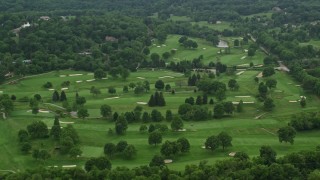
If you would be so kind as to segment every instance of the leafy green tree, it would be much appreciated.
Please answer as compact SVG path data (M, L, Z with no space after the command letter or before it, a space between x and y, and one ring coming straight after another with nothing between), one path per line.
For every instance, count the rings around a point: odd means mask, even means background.
M112 143L107 143L106 145L105 143L104 150L104 154L110 157L111 157L115 154L113 153L116 153L116 145Z
M244 101L240 100L236 107L237 112L240 112L238 113L243 112L243 102Z
M275 71L273 67L268 67L264 68L262 73L263 77L268 77L273 75L274 73L275 75Z
M213 98L210 98L209 104L212 105L214 104L214 102Z
M34 121L33 123L27 126L27 130L29 134L32 138L44 138L48 136L48 128L47 126L44 122L40 121Z
M249 48L248 51L248 55L249 57L253 57L255 54L256 50L253 48Z
M86 102L86 101L85 97L80 96L76 98L76 104L80 106L83 106Z
M170 55L171 55L170 52L165 52L162 54L162 58L165 60L169 59Z
M170 84L166 84L165 86L165 90L168 91L172 90L171 89L171 88Z
M162 92L160 92L159 97L159 99L157 101L158 104L156 105L161 106L165 106L166 105L166 101L165 100Z
M173 115L171 110L167 110L166 113L166 120L170 122L171 121L173 120Z
M123 154L124 158L127 159L132 159L137 153L137 151L134 145L129 145L124 149Z
M105 105L101 105L100 110L100 114L103 116L101 117L108 118L106 117L111 117L112 113L112 111L111 106L104 104Z
M231 141L232 141L232 137L227 133L226 132L222 132L218 135L218 139L220 140L221 147L222 145L223 150L227 147L232 146Z
M161 122L164 118L161 113L161 112L155 109L153 109L151 113L151 120L154 122Z
M259 93L262 98L266 98L268 90L268 88L262 81L259 85L258 89Z
M108 77L107 76L107 74L101 69L97 69L94 73L94 78L96 79L100 79Z
M235 109L235 108L232 102L230 101L226 102L224 102L223 105L224 105L224 109L225 113L230 114L232 114Z
M25 154L29 153L29 152L32 148L31 143L27 142L24 142L21 146L20 151L21 149L21 152Z
M237 159L238 159L242 161L250 159L249 158L249 157L247 153L243 152L239 151L241 152L236 152L235 156L233 157Z
M133 89L136 87L136 84L131 82L129 85L130 88Z
M218 104L216 104L214 108L214 117L219 119L223 117L225 110L224 109L224 105L220 103Z
M79 147L74 147L70 149L69 154L71 158L76 158L82 155L83 152L82 151Z
M206 104L204 105L208 104L208 98L207 94L204 94L202 98L202 104Z
M269 146L265 146L265 145L261 147L260 150L260 158L264 161L262 162L266 165L270 165L275 162L276 162L276 155L277 155L275 151Z
M129 70L125 68L121 68L120 75L123 80L125 80L129 77L130 73L130 71Z
M219 147L220 143L220 141L218 137L213 135L214 136L211 136L206 139L205 146L206 149L211 149L209 150L213 151Z
M165 86L164 82L162 80L158 80L157 82L156 80L155 87L155 88L159 90L163 90Z
M37 160L38 158L39 160L39 153L40 153L39 149L34 149L32 153L32 157Z
M123 92L125 93L129 92L128 86L125 85L123 88Z
M116 146L116 151L122 153L128 145L127 141L122 140L118 142Z
M180 37L178 42L182 44L187 40L188 40L188 37L184 36Z
M274 88L276 88L277 84L277 80L273 79L268 79L266 82L266 86L270 87L269 88L269 89Z
M189 152L190 148L190 144L188 140L189 139L187 139L183 137L182 137L178 139L177 142L178 143L180 144L181 148L181 152Z
M156 167L154 166L160 167L165 166L164 160L165 160L163 156L159 155L154 155L150 163L149 164L150 167Z
M140 126L139 131L142 133L147 131L148 129L148 127L147 126L143 124L143 125Z
M256 83L259 83L259 78L257 77L255 77L254 80Z
M60 139L60 153L64 154L68 154L69 153L71 149L75 147L75 144L73 140L70 136L62 136Z
M53 86L54 85L50 82L46 82L42 87L45 88L49 89L47 88L52 88Z
M236 80L234 79L230 79L228 83L228 88L229 86L230 90L236 90L239 86Z
M291 126L286 126L281 128L277 131L279 140L280 143L285 142L290 142L290 144L293 144L294 143L294 139L296 135L296 130Z
M118 135L121 135L125 133L128 127L128 123L127 121L123 115L120 115L117 119L115 123L115 130Z
M183 129L183 122L179 116L175 116L172 121L171 124L171 129L175 131L178 130Z
M119 70L118 68L114 67L110 69L109 73L112 77L114 79L118 78Z
M159 132L155 131L149 134L148 143L151 145L157 146L155 145L162 143L162 134Z
M40 94L36 94L35 93L34 98L36 101L41 101L42 99L42 98Z
M99 170L111 170L112 165L109 159L105 157L99 157L97 158L91 158L87 161L86 162L84 167L87 172L88 170L88 172L95 169L96 167Z
M108 93L113 94L117 93L116 92L116 89L113 87L109 87L108 89Z
M156 129L156 127L152 124L150 124L148 130L149 133L151 133L155 131Z
M225 90L220 88L215 92L216 98L220 101L221 101L225 99L226 99L226 97Z
M300 104L303 109L306 105L306 98L304 97L302 97L300 101Z
M267 98L264 102L264 109L268 111L272 111L275 106L273 100L271 98Z
M39 107L38 106L34 106L33 108L32 106L32 114L33 114L37 115L39 112Z
M60 99L59 93L56 91L55 90L52 96L52 101L55 102L59 101Z
M196 105L202 105L203 101L201 96L199 96L201 95L197 96L196 101Z
M101 94L101 93L100 89L99 89L94 86L92 86L90 90L90 93L94 95L92 96L96 96L100 94Z
M173 142L167 141L161 146L161 150L160 151L163 156L168 157L173 157L180 152L181 146L182 145L174 141Z
M29 138L29 135L27 131L23 129L22 129L20 130L19 130L18 134L19 142L27 142Z
M61 91L60 97L60 101L67 101L66 93L63 91Z
M51 156L48 152L47 150L41 150L39 153L39 159L43 160L44 161L50 158Z
M149 113L148 112L144 112L142 116L142 121L145 123L147 123L151 121L151 118Z
M89 114L87 109L83 108L82 108L78 110L77 115L79 118L86 119L84 118L89 117Z

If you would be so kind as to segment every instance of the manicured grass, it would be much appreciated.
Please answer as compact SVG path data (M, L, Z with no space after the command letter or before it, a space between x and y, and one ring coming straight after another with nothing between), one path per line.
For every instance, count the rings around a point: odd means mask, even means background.
M318 49L320 48L320 40L311 40L308 42L304 43L300 43L300 45L304 46L311 45Z
M200 26L200 27L204 26L208 26L207 27L218 31L222 31L226 29L228 29L232 30L234 28L232 27L231 27L229 22L222 21L221 23L217 24L212 24L205 21L201 21L197 22L192 22L193 25L195 25L195 24Z

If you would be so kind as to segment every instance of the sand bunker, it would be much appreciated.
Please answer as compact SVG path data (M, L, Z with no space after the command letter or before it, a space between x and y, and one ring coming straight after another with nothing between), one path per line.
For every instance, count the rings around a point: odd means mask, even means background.
M291 103L297 103L299 101L288 101Z
M86 75L94 75L94 73L89 73Z
M201 48L204 50L206 50L206 48Z
M61 90L68 90L68 88L61 88Z
M174 161L171 159L165 159L164 162L166 164L172 163Z
M176 77L168 76L161 76L163 77L159 77L159 79L168 78L174 78Z
M84 81L80 80L78 81L76 81L76 83L80 83Z
M159 48L162 46L157 46Z
M254 104L256 102L252 101L248 101L250 102L243 102L243 104Z
M256 77L260 78L263 77L263 73L261 71Z
M73 77L74 76L80 76L84 74L69 74L69 76Z
M105 98L105 100L116 99L121 98L119 97L113 97L109 98Z
M92 79L88 80L85 81L89 82L96 81L94 80L96 79Z
M302 98L306 99L306 96L300 96L301 100Z
M236 74L236 75L240 75L244 73L246 71L241 71Z
M58 77L66 77L66 75L61 75Z
M265 65L256 65L253 67L263 67Z
M239 66L249 66L249 64L239 64L241 65L236 65Z
M236 96L234 97L241 98L250 98L252 96Z
M280 93L284 92L281 90L274 90L274 92Z
M244 49L244 52L248 52L248 50L246 49Z
M50 111L44 110L39 110L40 113L50 113Z
M74 124L76 122L70 122L58 121L62 124Z
M232 104L236 105L240 103L238 102L232 102Z
M4 91L0 91L0 94L4 93L2 92Z
M243 56L242 58L241 56L241 60L245 59L246 57L247 56Z
M296 87L300 87L302 85L295 85Z
M180 129L176 131L180 132L184 132L188 130L185 129Z
M236 152L231 152L230 151L229 156L234 157L236 154Z
M142 77L138 77L136 78L144 80L146 78Z
M56 89L47 89L50 91L54 91Z
M205 146L201 146L202 149L206 149L206 147Z
M63 165L62 168L73 168L77 167L77 165Z
M161 45L164 47L166 47L166 45L164 44Z
M147 105L149 103L145 102L137 102L137 104L142 105Z
M108 79L106 76L105 78L101 78L104 80Z

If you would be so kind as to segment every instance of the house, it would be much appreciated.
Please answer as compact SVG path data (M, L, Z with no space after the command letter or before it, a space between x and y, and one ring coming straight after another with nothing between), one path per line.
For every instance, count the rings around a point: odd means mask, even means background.
M28 64L32 63L32 60L28 59L24 60L22 60L23 63Z
M32 25L28 22L24 24L20 27L22 28L26 28L31 26Z
M49 16L42 16L38 19L43 20L47 21L51 19L50 18Z

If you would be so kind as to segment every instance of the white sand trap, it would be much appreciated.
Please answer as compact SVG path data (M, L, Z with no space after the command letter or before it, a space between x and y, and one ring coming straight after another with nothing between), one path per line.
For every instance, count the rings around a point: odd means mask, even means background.
M274 92L280 93L284 92L281 90L274 90Z
M117 99L121 97L112 97L110 98L105 98L105 100Z
M159 48L162 46L157 46Z
M236 154L236 152L231 152L230 151L229 156L234 157Z
M32 110L28 110L25 112L32 112Z
M287 83L288 85L292 85L292 83Z
M101 78L104 80L108 79L106 76L105 78Z
M74 122L70 122L58 121L62 124L74 124Z
M300 96L301 100L302 98L306 99L306 96Z
M77 167L77 165L63 165L62 168L73 168Z
M166 47L166 45L164 44L161 45L164 47Z
M147 105L149 103L145 102L137 102L137 104L142 105Z
M295 85L296 87L300 87L302 85Z
M240 66L249 66L249 64L239 64L241 65L237 65Z
M204 50L206 50L206 48L201 48Z
M47 89L50 91L54 91L56 89Z
M159 77L159 79L168 78L174 78L176 77L168 76L161 76L163 77Z
M58 166L54 165L56 166L48 166L48 168L58 168Z
M146 78L142 77L138 77L136 78L144 80Z
M61 90L68 90L68 88L61 88Z
M50 111L44 110L39 110L39 113L50 113Z
M80 76L84 74L69 74L69 76L73 77L74 76Z
M179 49L173 49L171 50L177 51Z
M220 51L216 52L219 54L220 54Z
M94 80L96 79L92 79L88 80L85 81L89 82L96 81Z
M234 96L237 98L250 98L252 96Z
M249 101L251 102L243 102L243 104L254 104L256 102L253 101Z
M94 73L89 73L86 75L94 75Z
M248 50L246 49L244 49L244 52L248 52Z
M238 102L232 102L232 104L236 105L240 103Z
M66 75L61 75L58 77L66 77Z
M288 101L291 103L297 103L299 101Z
M4 91L0 91L0 94L4 93L2 92Z
M206 149L206 147L205 146L201 146L202 149Z
M245 59L246 57L247 56L243 56L242 58L241 56L241 60Z
M241 71L236 74L236 75L240 75L244 73L246 71Z
M180 129L176 131L183 132L188 131L185 129Z
M153 44L153 46L156 46L156 44Z
M253 67L263 67L265 65L256 65Z
M76 81L76 83L80 83L84 81L80 80L78 81Z
M166 164L172 163L174 161L171 159L165 159L164 162Z
M261 71L256 77L260 78L263 77L263 73Z

